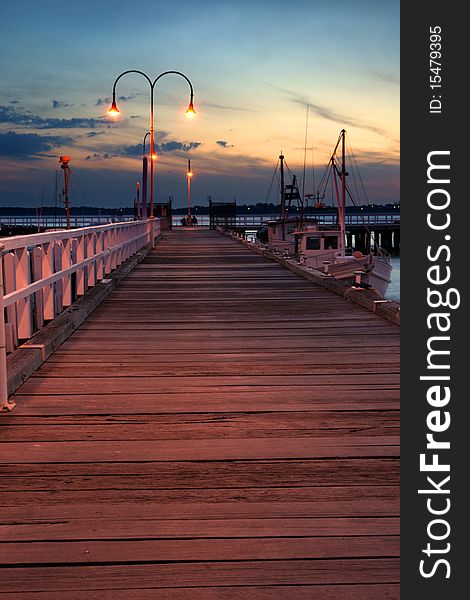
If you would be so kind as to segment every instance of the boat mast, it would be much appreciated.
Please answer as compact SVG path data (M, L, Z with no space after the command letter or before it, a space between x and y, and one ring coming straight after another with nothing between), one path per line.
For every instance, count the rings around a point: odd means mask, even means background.
M280 162L280 175L281 197L280 196L281 204L280 213L282 228L282 240L285 241L285 208L286 210L285 201L285 195L284 172L284 156L281 151L279 158Z
M346 132L343 128L341 131L342 151L341 179L341 195L340 220L340 229L341 233L340 244L340 250L342 255L346 254L345 253L345 202L346 184L345 179L346 175L345 160L345 136Z

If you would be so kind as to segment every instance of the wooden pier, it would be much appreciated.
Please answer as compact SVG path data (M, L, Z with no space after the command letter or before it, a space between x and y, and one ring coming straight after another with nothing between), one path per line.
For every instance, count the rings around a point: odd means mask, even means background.
M15 395L16 409L0 418L1 489L0 600L216 600L398 600L399 555L399 328L365 309L307 281L212 230L168 232L152 252Z

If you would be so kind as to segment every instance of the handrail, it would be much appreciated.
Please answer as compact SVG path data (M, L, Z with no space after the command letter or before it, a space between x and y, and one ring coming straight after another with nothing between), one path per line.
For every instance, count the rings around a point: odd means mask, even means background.
M150 243L150 219L101 225L70 230L62 230L0 239L0 407L7 407L6 386L6 354L13 351L43 326L44 322L52 320L89 289L105 278L122 263L145 246ZM160 219L155 219L156 235L160 233Z
M59 240L76 238L82 235L123 228L131 226L135 226L135 224L144 223L148 221L126 221L115 223L89 226L67 230L60 229L38 233L6 237L0 239L6 250L11 250L23 247L29 245L37 245L59 239Z

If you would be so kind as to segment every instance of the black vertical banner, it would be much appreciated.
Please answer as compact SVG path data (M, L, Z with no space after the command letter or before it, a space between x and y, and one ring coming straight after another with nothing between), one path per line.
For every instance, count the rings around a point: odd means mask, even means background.
M470 177L469 144L470 120L466 89L469 29L466 21L457 3L432 1L401 3L401 234L402 388L401 394L402 470L401 509L402 529L401 600L424 598L450 600L467 597L469 572L467 541L469 500L466 491L470 442L466 374L470 372L470 352L466 349L470 326L468 311L468 277L470 261L470 195L468 181Z

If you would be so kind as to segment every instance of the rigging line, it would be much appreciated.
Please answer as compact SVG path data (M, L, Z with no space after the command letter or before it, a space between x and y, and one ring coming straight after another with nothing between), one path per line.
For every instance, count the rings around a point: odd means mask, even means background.
M268 200L271 193L272 188L274 180L275 179L279 163L279 160L278 160L275 167L270 184L267 195L266 196L265 202L266 204Z
M330 176L332 168L332 161L331 157L322 175L318 188L318 192L319 194L321 190L323 194L326 190Z
M318 191L322 189L322 185L325 192L327 186L330 175L330 171L332 171L335 167L334 159L338 156L336 152L340 143L341 139L341 133L340 133L336 144L332 152L330 152L330 157L321 177L320 182L318 186ZM326 182L324 181L326 177Z
M82 195L87 205L91 208L92 206L90 201L87 196L78 179L74 173L72 169L69 169L72 177L75 183L77 184L78 188Z
M313 180L312 187L312 191L315 195L316 190L315 181L315 168L314 149L314 143L313 134L312 136L312 182Z
M361 205L361 199L356 178L357 164L350 163L349 170L351 174L352 180L354 185L355 195L356 193L357 204ZM349 153L352 154L352 151L348 143L348 145L347 145ZM356 205L356 202L352 201L354 202L352 203Z
M348 138L346 138L346 142L348 151L350 156L352 157L353 161L350 165L350 169L352 178L354 185L356 195L357 203L353 200L353 204L355 205L359 204L360 205L362 204L361 200L361 196L359 190L356 178L356 171L359 177L359 171L355 157L350 144Z
M284 164L286 168L286 169L289 173L290 175L295 176L295 174L289 167L286 161L287 160L284 160Z
M369 200L359 169L356 160L355 155L349 142L349 140L347 136L348 144L350 150L358 175L364 195L365 198L367 202L367 204L369 204Z

